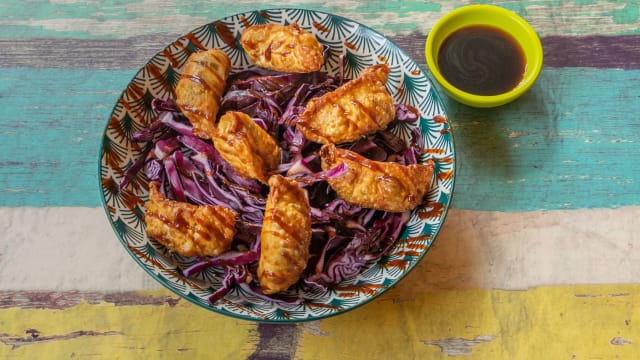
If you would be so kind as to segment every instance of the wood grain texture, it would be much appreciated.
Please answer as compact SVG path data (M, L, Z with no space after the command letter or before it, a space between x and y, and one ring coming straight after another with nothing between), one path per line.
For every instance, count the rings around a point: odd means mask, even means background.
M43 38L24 41L17 39L0 39L0 47L4 50L0 54L0 67L60 68L95 69L103 70L120 69L138 70L153 56L182 34L153 34L145 36L137 36L124 39L105 39L101 40L66 38ZM541 38L544 52L544 67L579 67L633 69L640 69L640 35L613 35L607 36L594 35L590 36L549 36ZM396 35L388 37L394 42L422 67L426 69L424 54L425 35L420 33L411 33L404 35Z
M525 289L539 285L559 285L605 283L635 283L640 275L640 238L637 232L637 220L640 216L640 206L622 208L517 212L497 212L451 209L440 233L424 258L398 286L402 288L402 296L409 299L416 293L450 289ZM44 303L56 303L61 309L76 305L84 295L86 302L108 302L118 306L137 301L159 305L163 302L171 306L170 299L140 298L134 290L153 290L161 288L125 251L108 224L103 209L70 207L12 208L0 207L0 289L6 290L0 299L0 308L21 302L32 302L35 308ZM56 301L59 292L65 292L67 296ZM120 298L111 297L112 292L120 294Z
M640 60L640 35L598 24L589 28L602 34L623 33L617 36L582 36L570 33L543 37L547 60L541 78L527 96L508 106L485 111L476 111L444 98L457 141L457 150L461 159L454 206L465 209L500 210L564 209L637 205L640 185L636 180L638 170L625 165L640 152L639 143L623 134L634 134L635 122L626 123L628 115L638 113L637 68ZM102 129L118 96L138 67L177 35L161 31L105 39L88 36L56 38L57 31L50 32L51 37L23 41L10 36L10 30L0 42L4 50L0 56L0 151L9 155L0 164L0 206L96 206L100 205L93 157ZM11 17L1 27L29 18L33 27L44 14L62 21L102 16L113 21L144 22L156 18L148 13L157 4L148 1L136 4L59 2L44 5L37 14L12 2L2 3ZM544 7L528 2L498 2L504 6L531 17L554 10L542 29L557 28L555 23L597 16L617 24L637 25L637 4L614 2L586 3L579 7L550 2ZM377 15L364 22L375 27L378 16L390 12L410 22L419 10L431 14L442 13L463 3L449 3L437 6L409 2L391 9L379 1L366 4L346 3L341 9L356 14L355 9ZM393 31L391 37L423 66L422 49L424 35L417 31L400 35L401 31ZM193 9L199 5L169 2L162 8L172 14L196 15ZM505 194L517 194L515 201L494 196L496 186L506 189ZM612 124L599 131L601 119ZM115 23L105 27L121 30ZM33 176L48 173L48 178ZM582 71L583 67L598 69ZM590 196L575 196L586 192ZM315 4L302 2L307 7Z
M298 345L299 330L297 324L258 324L259 341L256 345L256 350L247 358L250 360L286 360L293 359Z
M630 359L640 351L640 339L635 321L640 315L640 285L593 285L580 286L539 287L524 291L482 290L445 290L415 293L409 300L402 295L403 289L396 287L368 305L333 318L295 325L261 325L224 317L202 310L187 302L178 301L174 306L163 304L134 304L119 306L106 302L84 302L62 309L56 309L58 301L43 309L16 306L0 309L0 357L7 359L38 358L45 353L50 358L89 357L97 358L214 359L335 359L410 358L449 359L455 357L479 359L529 359L532 354L544 358L576 358ZM139 298L159 297L174 297L163 290L140 294Z
M154 0L126 1L58 1L42 2L35 6L25 6L21 0L7 0L0 3L0 14L7 14L0 22L0 34L5 38L95 38L110 39L162 33L182 34L201 24L240 12L271 8L290 7L326 11L364 23L388 35L408 34L414 32L426 34L439 18L455 8L472 3L468 0L460 0L436 2L414 1L391 2L382 0L362 1L319 2L315 0L275 0L268 3L256 0L239 1L227 0L216 1L216 7L205 1L174 0L170 1ZM491 3L513 10L528 20L541 35L600 35L640 33L640 19L638 15L638 3L634 1L599 0L553 1L528 1L498 0Z
M90 39L62 38L38 38L29 40L0 38L0 45L4 50L0 55L0 67L56 68L91 69L121 69L136 70L140 68L152 57L170 43L179 37L179 34L153 34L145 36L135 36L124 39L104 39L100 40Z
M458 163L453 206L466 209L509 211L521 211L543 209L613 208L638 203L640 190L640 168L631 165L640 154L640 145L635 136L640 120L636 115L640 110L640 90L633 84L640 80L640 71L605 70L572 68L560 70L545 69L531 89L517 101L495 109L474 109L460 104L448 98L444 99L455 138Z
M640 156L640 144L635 137L640 119L633 115L640 113L640 88L636 85L640 80L640 70L572 68L545 68L531 90L516 102L494 109L472 109L443 97L455 137L458 166L453 206L462 209L512 211L547 209L610 208L640 204L640 197L634 195L640 193L640 167L627 166ZM0 206L99 206L97 159L100 136L113 105L133 73L125 70L97 70L0 68L0 152L7 154L0 167Z
M131 71L119 72L69 70L59 71L29 69L1 68L0 74L0 150L4 154L0 168L0 205L9 206L17 204L47 206L64 203L66 199L78 199L68 205L99 204L97 181L99 141L111 108L133 74Z
M57 291L28 291L2 290L0 293L0 309L16 308L27 309L39 309L62 310L77 306L82 303L95 304L103 303L112 304L116 306L144 305L155 306L167 305L171 307L175 306L181 299L168 296L154 296L135 291L119 292L93 291L82 291L76 290L63 292Z
M337 358L349 357L362 359L377 358L448 359L454 358L489 359L631 359L640 351L640 341L635 320L639 313L637 303L640 289L638 285L597 286L540 287L524 291L487 291L479 290L457 291L439 291L417 294L409 299L398 300L396 296L404 290L395 288L365 308L354 310L339 317L322 320L319 325L303 329L296 359ZM344 324L359 324L356 328Z
M45 357L49 359L76 358L96 358L115 359L119 358L190 359L208 358L223 359L246 358L255 351L259 336L255 324L225 317L200 309L187 302L183 302L163 291L141 293L101 293L56 293L41 302L41 307L34 309L27 296L21 298L15 294L0 293L3 299L14 298L14 305L0 309L0 359L28 359ZM128 299L129 304L111 302L108 298Z
M576 37L560 36L549 36L541 39L544 52L544 65L552 67L584 67L630 69L640 69L640 35L607 36L597 35L591 36Z

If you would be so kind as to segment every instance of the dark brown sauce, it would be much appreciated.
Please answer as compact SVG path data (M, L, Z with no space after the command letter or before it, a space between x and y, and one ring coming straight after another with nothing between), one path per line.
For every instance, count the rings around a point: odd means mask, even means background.
M225 81L218 76L217 76L219 71L218 70L222 65L218 63L216 63L216 61L220 61L220 57L217 55L215 55L214 58L209 57L205 58L200 58L197 62L197 64L203 68L205 70L201 70L201 72L208 72L213 75L215 75L217 79L221 82Z
M206 113L199 108L195 106L183 105L182 108L183 112L189 112L201 117L209 120L211 116L207 113Z
M278 226L286 235L284 235L276 231L273 231L273 234L279 238L283 238L293 239L297 241L296 237L296 233L294 227L286 221L280 212L274 209L271 215L270 220Z
M359 108L361 112L366 114L368 119L373 120L371 121L375 122L376 126L381 127L380 121L379 117L374 114L374 112L359 101L353 99L352 103L354 107ZM352 122L356 120L348 119Z
M212 91L212 89L210 85L199 76L194 74L183 74L182 77L191 80L191 81L196 83L200 86L206 91Z
M366 158L363 156L357 153L349 151L344 151L342 155L338 155L348 160L350 160L360 164L360 165L368 168L374 171L380 172L384 172L384 170L380 164L376 162Z
M272 57L272 49L273 43L271 42L265 51L264 56L267 61L270 61Z
M453 33L444 41L439 50L438 57L438 66L444 78L456 87L466 92L478 95L497 95L509 91L518 85L522 79L525 68L525 57L522 49L512 36L501 30L490 26L479 25L466 27L458 30Z
M200 229L197 233L203 238L225 239L224 229L223 228L227 226L227 222L225 217L214 210L210 214L212 218L215 218L215 221L206 221L201 218L194 218Z
M186 229L190 226L185 216L183 209L179 208L178 208L175 215L175 219L173 223L173 226L177 229Z

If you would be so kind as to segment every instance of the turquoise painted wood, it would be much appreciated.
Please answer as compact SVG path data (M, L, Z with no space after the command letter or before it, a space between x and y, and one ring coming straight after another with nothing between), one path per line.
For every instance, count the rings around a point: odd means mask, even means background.
M0 2L0 37L16 39L49 37L110 39L162 33L181 34L209 21L236 13L258 9L290 7L322 10L363 22L388 35L415 32L426 34L435 21L445 13L457 7L469 4L469 0L455 0L443 2L419 1L393 1L377 0L357 3L327 2L315 0L275 0L267 3L256 1L242 3L232 0L211 1L203 0L192 1L188 0L161 1L161 7L157 1L75 1L39 2L38 6L26 6L22 0L7 0ZM604 1L584 0L562 1L521 1L507 0L503 1L474 1L474 3L489 3L499 5L521 14L545 35L614 34L640 34L638 1ZM164 21L156 21L161 16Z
M583 68L546 68L530 92L514 103L495 109L484 110L472 109L445 99L455 136L458 164L453 206L460 209L515 211L546 209L607 208L640 204L640 169L628 165L640 158L640 100L640 70L591 69ZM100 70L5 68L0 70L0 172L0 206L100 206L97 173L98 145L103 128L120 93L134 74L133 70Z
M473 109L445 98L455 136L458 164L453 204L457 208L480 210L518 211L546 209L611 208L640 204L640 169L634 165L640 157L640 87L640 70L631 71L578 68L544 69L538 81L525 96L513 103L494 109Z
M0 206L100 206L97 182L99 141L112 107L135 72L131 71L104 71L98 70L13 68L0 70L0 159Z

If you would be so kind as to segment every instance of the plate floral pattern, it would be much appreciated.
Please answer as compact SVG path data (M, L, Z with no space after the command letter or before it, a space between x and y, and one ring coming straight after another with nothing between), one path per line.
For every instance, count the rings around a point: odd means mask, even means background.
M139 265L161 284L183 298L205 308L222 314L244 319L265 322L285 322L314 320L342 313L370 301L395 284L414 268L432 244L442 226L454 187L455 157L452 133L443 108L430 80L422 69L395 44L370 28L348 19L327 13L297 9L271 9L236 14L202 26L179 38L157 54L135 75L114 106L103 135L99 161L100 188L106 213L119 240ZM305 301L298 305L274 303L245 293L241 288L236 288L215 304L210 305L206 298L220 285L223 269L211 268L187 279L180 270L196 261L169 252L161 245L146 236L144 218L144 203L148 198L148 181L142 172L123 189L118 188L125 172L145 151L145 144L131 141L131 134L147 125L155 118L150 103L154 97L171 98L183 66L191 53L214 47L222 49L229 55L234 72L252 67L239 43L240 33L250 25L269 23L296 23L316 35L330 50L324 69L330 73L337 73L342 55L346 77L356 77L363 68L379 63L387 63L392 70L387 85L396 102L408 104L420 110L421 118L417 124L405 124L395 128L403 138L408 139L412 127L418 126L423 135L425 151L419 161L433 159L436 164L434 186L427 196L425 204L415 210L392 250L378 262L370 265L359 275L325 291L303 288L290 289L288 295L303 297Z

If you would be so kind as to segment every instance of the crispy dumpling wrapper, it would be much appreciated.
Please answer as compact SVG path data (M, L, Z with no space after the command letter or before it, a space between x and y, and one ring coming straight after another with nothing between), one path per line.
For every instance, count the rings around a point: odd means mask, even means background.
M287 289L299 280L307 264L311 237L311 210L306 190L300 187L296 181L279 175L272 175L269 180L270 191L268 197L260 240L261 244L261 252L257 274L262 290L265 294L273 294Z
M269 23L271 24L254 25L248 28L242 33L240 42L251 62L262 68L284 72L299 73L304 73L318 71L324 62L323 48L314 35L298 26L298 24L282 25Z
M235 226L236 214L233 210L222 206L212 205L197 205L166 199L159 191L157 182L150 182L150 198L145 205L146 211L145 215L146 231L148 235L164 245L172 251L184 256L217 256L230 249L236 230Z
M193 126L193 132L196 136L207 139L211 138L218 112L221 100L231 68L230 61L226 53L218 49L211 49L206 51L200 51L190 55L182 72L175 91L177 104L181 111L190 121Z
M420 164L404 165L392 162L379 162L368 159L359 154L349 150L338 148L332 143L321 147L321 163L324 170L332 169L343 163L347 166L347 170L344 174L327 179L330 186L339 196L349 203L368 208L391 212L401 212L413 209L422 203L425 195L430 188L433 180L434 165L431 160L426 164Z
M255 179L267 184L268 178L268 172L274 169L280 164L281 156L281 149L272 137L246 114L241 112L230 111L222 115L213 134L213 145L223 158L242 176L248 179Z
M362 136L370 134L385 128L395 117L395 106L393 98L385 86L390 70L387 64L378 64L363 70L359 77L348 82L333 91L312 99L307 104L304 112L300 115L296 126L308 140L323 144L333 143L338 144L357 140Z

